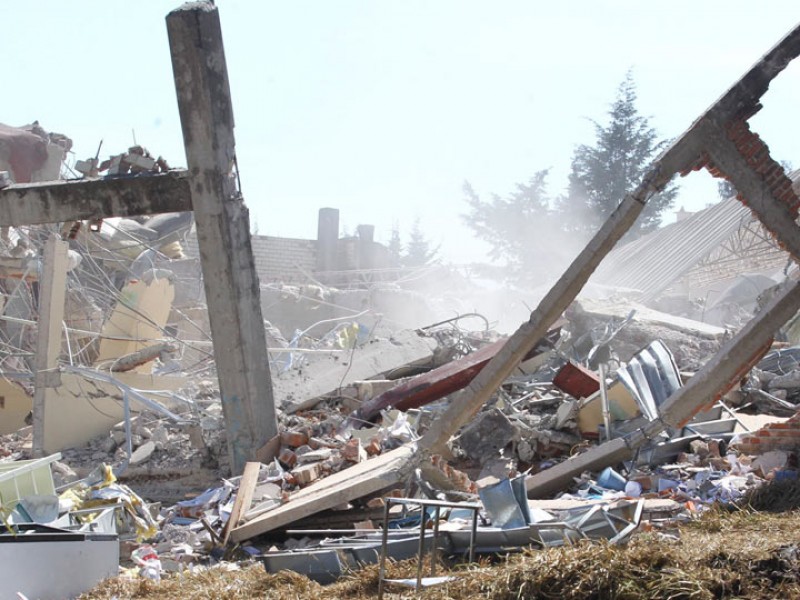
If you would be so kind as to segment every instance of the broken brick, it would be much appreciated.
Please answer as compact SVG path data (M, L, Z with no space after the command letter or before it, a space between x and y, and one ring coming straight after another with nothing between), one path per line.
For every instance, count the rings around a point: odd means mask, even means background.
M366 459L366 452L362 446L360 440L356 438L351 438L341 450L341 455L344 460L354 463L358 463Z
M320 477L320 470L317 464L312 463L298 467L291 472L299 486L304 486L316 480Z
M293 468L297 462L297 455L291 450L287 448L283 448L278 458L279 462L285 467L289 469Z
M287 446L291 448L298 448L309 443L309 438L306 433L299 431L286 431L281 433L281 443L283 446Z
M377 437L373 437L369 442L365 449L368 455L373 456L380 454L382 449L380 441Z

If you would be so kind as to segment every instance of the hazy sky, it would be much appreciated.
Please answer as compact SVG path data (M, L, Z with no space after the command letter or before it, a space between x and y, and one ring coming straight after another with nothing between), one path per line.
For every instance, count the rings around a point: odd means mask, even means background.
M343 224L352 231L358 223L374 223L378 241L388 240L393 220L406 238L415 216L448 260L480 260L484 247L471 241L458 216L465 210L460 185L467 178L480 194L503 193L538 170L551 167L550 188L554 195L564 188L574 146L594 141L590 119L602 120L628 68L638 84L639 107L663 137L675 137L800 20L800 4L791 0L760 3L727 0L644 2L599 0L567 2L442 0L296 0L292 2L218 0L233 98L239 163L245 199L261 234L315 238L317 209L324 206L339 207ZM0 48L4 57L0 122L18 126L37 119L47 129L72 136L76 158L92 157L103 138L102 158L125 151L134 139L175 166L185 165L164 18L178 2L157 0L135 2L39 0L32 2L3 0ZM800 64L794 64L776 80L763 101L765 109L750 122L771 146L773 156L800 166L800 140L795 124L800 98ZM693 210L716 200L716 184L704 173L686 178L677 204Z

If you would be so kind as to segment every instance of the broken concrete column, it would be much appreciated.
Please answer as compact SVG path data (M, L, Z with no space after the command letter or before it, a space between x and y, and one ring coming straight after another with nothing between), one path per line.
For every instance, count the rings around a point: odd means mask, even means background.
M45 419L46 389L57 386L60 382L58 368L58 357L61 351L62 326L66 287L66 275L68 268L68 243L52 236L45 245L43 272L40 287L39 310L34 381L35 391L33 403L33 453L37 458L45 454ZM53 422L50 427L61 426Z

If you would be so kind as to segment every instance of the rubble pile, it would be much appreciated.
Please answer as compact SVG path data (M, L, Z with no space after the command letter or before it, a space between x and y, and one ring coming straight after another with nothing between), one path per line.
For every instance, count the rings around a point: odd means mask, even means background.
M732 182L761 192L761 205L748 205L796 260L798 238L774 223L800 203L791 182L744 119L759 109L753 81L768 83L782 49L780 43L757 73L737 84L654 162L640 186L628 194L595 238L514 334L505 338L479 313L460 314L416 329L398 325L368 302L372 291L392 295L392 286L382 284L357 298L365 304L341 317L299 313L262 323L270 348L264 348L257 309L238 321L239 300L223 302L207 279L211 316L187 253L194 213L178 212L135 218L72 220L59 224L4 227L0 233L0 532L0 548L77 544L54 555L92 555L74 583L74 596L103 578L116 575L158 581L167 574L260 560L267 571L295 570L323 584L366 565L379 564L379 597L387 583L386 561L418 557L416 588L422 586L423 553L451 562L600 540L606 550L646 531L663 531L716 505L742 505L768 486L797 480L800 445L800 341L797 337L800 285L796 266L762 278L759 295L725 294L705 321L687 300L678 316L656 310L671 305L646 291L608 287L604 301L577 295L598 264L669 176L703 168L724 177L725 153L750 148ZM43 133L37 126L23 130L1 127L3 194L15 192L54 165L60 173L68 139ZM100 162L99 154L74 166L85 179L135 183L171 180L167 163L138 146ZM301 297L329 307L338 295L298 266L309 282L300 286L269 288L287 302ZM707 148L707 132L722 124L738 136L733 148ZM227 253L225 265L242 265L247 285L257 281L253 257ZM704 258L675 256L684 263L658 289L664 290ZM259 335L224 337L226 319ZM397 304L419 300L419 292L408 295L397 280ZM230 229L243 248L251 249L247 230ZM237 339L245 362L227 360ZM226 343L210 344L210 322ZM363 247L373 244L371 228L364 226ZM762 205L783 210L763 220ZM173 179L185 183L197 174L182 172ZM466 319L477 319L485 326L469 330ZM231 164L219 178L231 183Z
M306 573L322 582L341 569L376 561L380 553L380 528L389 498L454 503L440 515L444 550L458 553L471 524L457 507L480 501L476 548L481 552L493 551L489 535L504 535L501 547L558 545L584 538L625 542L634 531L662 527L662 519L689 519L717 503L738 503L766 482L797 477L794 438L762 455L755 450L762 433L750 433L743 413L726 406L705 412L683 430L667 430L623 464L581 472L552 499L520 504L510 490L525 489L526 475L540 473L600 445L609 437L624 436L656 416L664 393L652 379L639 379L631 365L651 366L664 381L691 377L688 367L702 365L731 333L661 313L618 299L613 304L575 303L544 345L497 389L473 419L449 443L447 455L421 455L412 470L397 469L396 476L323 511L300 509L290 524L261 535L239 534L302 501L303 494L342 476L346 486L356 468L369 468L371 460L416 446L439 416L487 362L473 358L505 341L495 331L464 331L455 319L416 332L368 330L352 320L330 325L318 336L296 333L291 344L275 325L266 324L286 354L273 354L273 384L282 403L278 411L279 435L264 447L250 475L230 478L222 404L214 379L193 380L154 407L144 407L83 443L64 449L50 468L61 498L73 498L73 507L58 518L66 518L86 502L79 499L102 472L120 481L119 505L128 492L149 506L147 527L117 524L112 527L121 538L120 565L124 576L159 579L167 573L201 569L217 564L259 558L269 570L302 569L308 555L328 555L331 551L325 532L353 529L354 540L338 543L371 549L353 553L352 565L327 566L323 573ZM782 417L797 399L793 383L797 365L793 349L781 349L759 362L739 388L736 409L776 415L770 428L784 427ZM395 558L412 556L417 546L403 541L418 534L421 514L410 507L396 505L390 515L398 528L386 552ZM449 374L448 385L412 405L390 402L370 421L359 420L362 408L396 390L423 391L442 369ZM0 438L6 462L30 459L33 434L29 426ZM758 402L756 390L778 397L784 403ZM600 526L599 518L619 525L607 530ZM175 359L156 354L156 366ZM677 347L681 361L669 351Z

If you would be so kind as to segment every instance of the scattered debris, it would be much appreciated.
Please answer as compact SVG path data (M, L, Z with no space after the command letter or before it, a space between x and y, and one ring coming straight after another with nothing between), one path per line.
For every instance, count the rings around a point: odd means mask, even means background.
M248 352L242 365L229 359L237 344L211 352L210 328L234 316L209 284L207 305L187 258L194 213L182 211L144 217L69 219L53 226L21 221L0 230L0 415L4 434L0 439L0 552L27 577L1 583L4 594L46 595L32 568L48 545L78 544L54 556L98 554L91 567L52 560L47 576L79 572L69 593L80 593L108 574L162 585L174 572L186 576L214 568L235 569L257 557L272 574L288 568L328 584L344 573L379 563L378 592L386 579L386 559L418 558L417 577L406 584L459 585L449 576L423 580L421 565L429 552L433 571L439 561L562 548L583 540L608 542L594 547L611 557L614 545L635 544L638 534L660 531L666 541L668 526L726 507L796 508L800 435L800 371L796 332L800 293L797 268L785 268L780 281L748 272L736 274L704 315L664 312L677 298L658 296L698 261L691 257L657 281L629 250L616 255L641 284L653 280L659 291L616 288L604 301L576 295L646 203L673 175L703 168L731 180L765 228L796 260L800 254L795 220L800 203L791 181L746 124L770 81L799 52L800 28L795 29L666 151L514 335L503 337L480 314L467 313L418 328L397 325L392 315L379 314L364 295L346 317L315 318L304 310L283 321L249 321L249 335L270 340L269 359ZM34 125L20 129L0 126L0 196L16 198L40 177L59 178L71 141ZM85 180L106 185L190 177L170 172L167 162L137 145L102 162L97 155L74 165ZM307 273L308 283L280 289L283 303L309 299L316 306L331 305L334 291ZM683 241L705 218L635 245L648 255L672 235ZM797 553L792 547L755 570L796 573ZM216 380L248 383L241 394L217 389ZM485 321L480 332L463 328L467 316ZM37 559L20 553L18 546L37 548ZM758 293L745 293L743 282L757 283ZM363 247L374 243L364 227Z

